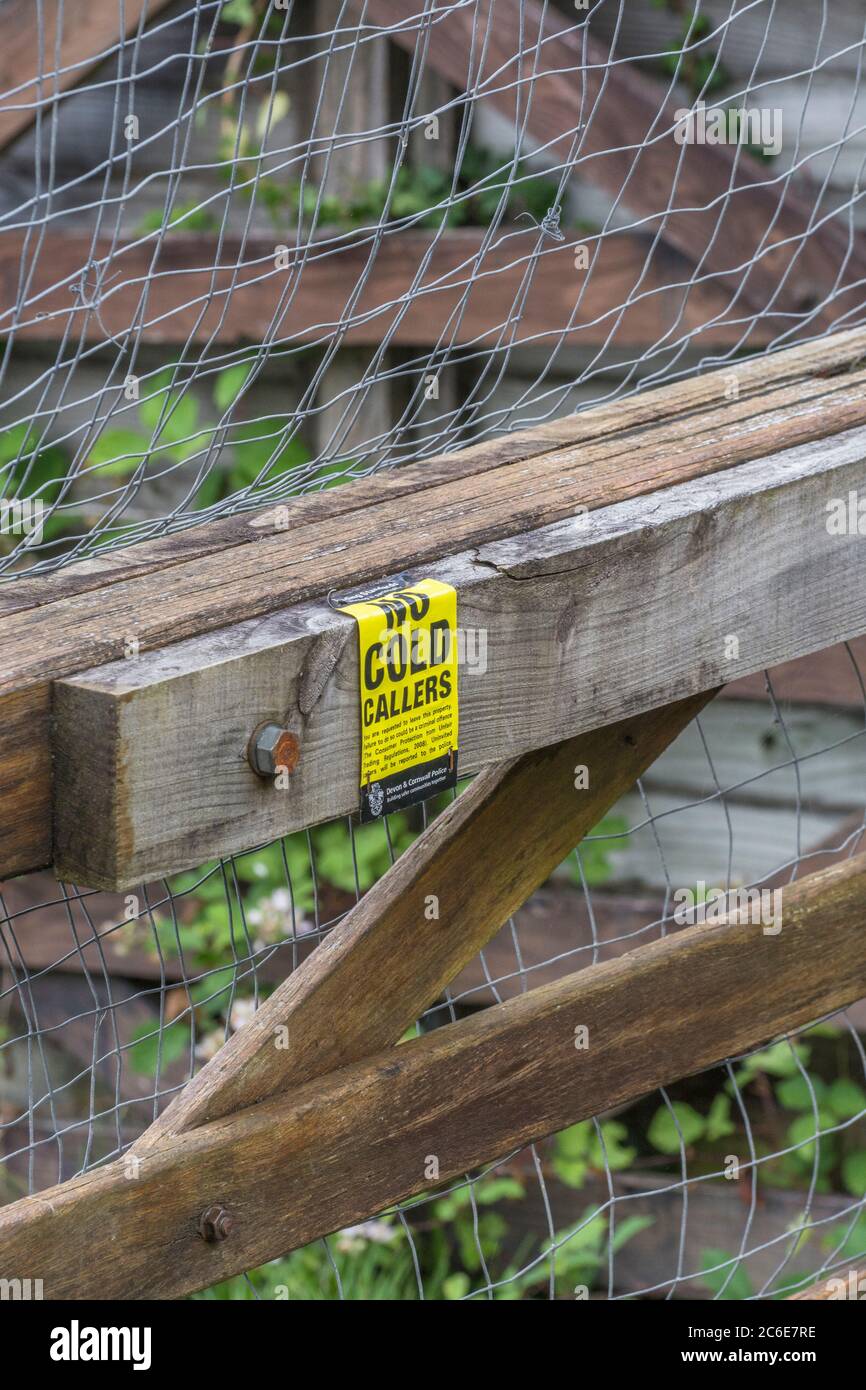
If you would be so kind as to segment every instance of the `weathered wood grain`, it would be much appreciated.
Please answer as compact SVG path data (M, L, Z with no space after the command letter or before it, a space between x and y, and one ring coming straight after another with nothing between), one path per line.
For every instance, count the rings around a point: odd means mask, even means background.
M835 392L866 359L866 328L856 328L766 356L759 356L707 373L587 409L581 412L351 483L349 487L287 498L292 529L314 520L331 519L442 484L535 458L558 449L583 447L582 463L593 464L595 444L618 436L621 453L631 453L670 423L689 421L691 428L700 430L705 412L722 408L736 394L737 401L747 403L756 423L774 407L815 394L825 397L822 427L833 433ZM273 534L275 508L269 507L193 526L128 548L113 549L45 576L20 578L0 586L0 616L50 603L242 544L259 541ZM794 394L776 398L776 391L795 387ZM776 447L780 441L771 435L766 448ZM722 421L716 416L711 425L717 432Z
M3 43L0 52L0 93L10 93L0 107L0 149L4 148L33 123L40 105L50 110L55 93L65 91L82 82L88 74L120 40L134 34L144 13L145 20L152 19L169 4L169 0L126 0L121 8L115 0L64 0L62 7L56 3L37 5L31 0L7 0L2 12ZM58 48L57 19L61 13L63 25Z
M168 1133L178 1133L280 1093L394 1043L505 922L712 697L702 695L490 768L434 821L324 941L321 947L275 991L247 1026L229 1040L136 1146L136 1152L150 1150ZM574 774L580 765L588 769L589 787L577 791ZM288 1029L290 1047L276 1048L274 1039L281 1028Z
M728 286L741 306L804 314L817 307L837 284L853 286L866 274L866 253L859 236L850 241L844 222L815 217L812 203L795 192L783 171L774 171L735 145L678 145L673 138L679 101L666 98L666 87L627 61L612 62L610 51L588 28L580 11L572 20L533 0L481 0L474 6L452 6L425 19L419 6L407 8L403 0L365 0L365 19L386 29L394 41L411 50L426 44L426 62L473 99L487 98L509 118L523 125L549 156L574 162L579 173L619 199L718 282ZM825 324L856 305L856 289L817 312Z
M821 439L866 418L858 365L866 347L866 330L857 330L628 399L560 421L318 494L288 499L282 516L289 530L275 532L275 509L228 518L72 566L56 575L19 580L0 589L0 641L4 654L0 695L15 712L0 725L0 819L3 830L0 873L10 875L50 863L50 734L47 717L50 680L122 656L130 637L147 650L293 603L305 597L422 562L575 512L579 506L596 507L810 439ZM13 764L6 776L3 752Z
M26 303L17 305L24 239L13 233L0 239L0 303L0 330L31 341L53 341L70 334L77 340L103 342L107 332L121 339L132 331L146 343L180 346L188 341L227 344L267 339L282 344L328 344L342 320L349 321L340 341L351 347L379 346L386 335L395 346L432 347L445 340L460 344L492 343L507 329L535 251L535 236L522 224L499 232L486 248L487 229L450 229L442 235L413 230L388 233L374 260L362 292L348 315L346 306L367 269L372 247L367 239L338 232L295 253L304 270L276 268L275 237L226 237L218 250L214 236L173 232L164 240L154 261L154 245L146 239L120 244L78 233L49 232L35 252L27 247L28 289ZM662 245L653 252L651 237L625 233L605 237L591 272L574 269L575 244L586 244L592 261L597 239L573 233L565 244L545 246L532 268L531 292L524 297L513 341L542 345L563 339L569 344L600 349L608 340L615 322L617 345L641 349L668 336L693 335L696 346L738 347L748 327L748 310L729 315L727 295L709 282L685 293L692 269L680 255ZM106 286L98 317L69 294L91 263L117 281ZM746 333L750 349L766 343L787 324L771 316ZM291 282L291 299L279 315L280 297Z
M866 992L864 928L866 873L862 857L795 884L784 895L781 934L765 936L758 925L724 922L695 927L320 1078L291 1093L173 1138L142 1158L132 1177L123 1160L0 1210L0 1277L42 1278L46 1298L105 1299L177 1297L250 1267L439 1185L591 1114L628 1101L850 1003ZM208 1246L197 1233L198 1216L212 1202L222 1203L236 1220L229 1239ZM574 1046L577 1027L588 1028L588 1048ZM438 1177L428 1178L430 1155L438 1159Z
M468 771L658 706L866 630L866 552L858 536L832 537L825 527L826 502L863 485L866 468L866 430L858 429L815 446L801 447L479 547L438 564L410 567L457 587L459 629L485 634L486 663L460 667L461 767ZM56 683L55 857L60 873L95 886L128 886L353 810L358 806L359 729L357 655L353 621L321 602L312 602L132 661L122 661ZM301 758L284 792L256 777L244 759L251 730L266 719L284 720L300 740ZM429 530L420 497L404 528ZM543 459L527 473L527 486L538 488ZM315 698L304 673L316 669ZM487 507L496 507L496 495L483 493Z

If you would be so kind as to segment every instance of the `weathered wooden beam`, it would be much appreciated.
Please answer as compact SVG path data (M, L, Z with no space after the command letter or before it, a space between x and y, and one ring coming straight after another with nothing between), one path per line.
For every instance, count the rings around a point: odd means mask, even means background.
M487 770L420 836L327 938L327 944L301 965L185 1089L134 1148L137 1153L150 1150L169 1133L179 1133L268 1098L393 1044L511 916L713 696L704 694L528 754ZM274 1047L275 1035L285 1027L292 1044L287 1048ZM576 790L576 767L587 768L589 786Z
M458 628L483 634L486 658L460 667L461 765L467 772L705 689L866 631L866 553L858 535L829 535L826 504L862 487L866 476L866 428L797 448L527 531L514 525L511 535L408 573L444 580L458 589ZM124 660L55 683L55 861L59 874L95 887L126 887L357 809L360 738L357 654L353 620L315 601L134 660ZM285 791L255 776L243 754L253 728L267 719L284 724L298 739L302 755ZM490 513L501 499L494 474L474 481L460 518L458 495L444 525L456 531L473 506ZM394 522L412 544L443 526L442 513L428 514L422 496ZM560 485L564 460L538 460L520 480L536 506L547 482ZM334 585L341 556L329 548L324 559ZM387 548L387 534L373 525L374 545Z
M866 347L866 330L861 329L603 406L545 425L324 492L287 499L281 508L241 514L84 561L50 576L17 580L0 588L0 646L5 654L0 680L0 874L9 875L51 864L51 681L122 656L134 636L142 653L360 582L573 515L579 507L597 508L791 446L827 437L866 420L859 364ZM287 619L286 636L315 639L322 629L323 603ZM273 703L286 706L285 685L301 667L287 667ZM494 759L527 750L510 741L494 750ZM472 563L467 577L489 577L491 571ZM255 633L252 629L233 635L247 645ZM480 612L470 621L486 628L488 619Z
M121 7L116 0L63 0L62 6L55 0L37 4L32 0L6 0L0 13L3 43L0 47L0 93L9 94L0 106L0 150L6 147L35 121L38 109L51 113L56 95L77 85L110 53L116 44L135 33L143 15L149 21L168 5L171 0L126 0ZM58 17L62 17L62 29L58 37Z
M723 368L585 409L567 416L354 482L352 486L287 498L292 529L314 521L340 517L394 499L565 449L581 449L580 461L587 470L606 454L614 435L621 455L632 455L639 444L669 440L671 452L681 455L690 437L712 430L721 434L724 421L752 417L755 430L767 433L758 446L768 450L847 428L858 421L850 416L848 386L866 359L866 328L855 328L764 356L759 355ZM0 618L144 575L215 552L267 538L275 527L273 506L193 526L130 547L113 548L55 572L0 585ZM815 433L780 431L775 411L791 406L802 418L804 403ZM838 399L845 410L840 419L835 407ZM664 433L669 425L676 429L675 436Z
M856 286L866 275L866 251L859 233L851 243L843 220L830 219L794 190L789 174L760 162L737 145L676 144L677 100L667 99L664 86L628 61L615 61L605 44L595 38L579 10L572 23L555 8L532 0L486 0L429 11L408 0L364 0L364 26L378 26L403 47L424 49L427 63L472 100L487 99L525 130L558 161L573 159L580 176L597 183L720 283L728 285L741 305L796 314L810 312L840 285L854 287L817 314L816 322L830 323L860 302Z
M536 237L523 223L498 233L485 249L486 229L450 229L441 236L412 230L389 234L376 257L341 340L348 347L378 347L386 336L395 346L484 345L501 339L543 347L562 340L570 347L602 348L616 324L616 351L692 336L696 347L759 346L788 324L780 318L763 320L750 330L748 309L729 314L729 297L711 282L685 293L693 269L678 253L661 245L653 254L651 237L618 233L605 237L591 272L574 268L577 239L594 255L595 238L573 236L564 244L549 243L532 265ZM107 333L122 341L125 336L168 347L192 341L222 345L267 339L279 345L328 344L345 315L350 294L368 271L370 241L335 232L333 242L315 242L296 253L300 269L277 264L277 237L224 238L218 255L214 236L171 232L155 257L151 240L119 244L79 234L49 231L34 250L18 233L0 237L0 332L15 332L16 339L105 342ZM98 316L71 293L89 267L107 278ZM26 303L17 303L23 255L29 273ZM290 286L291 294L281 315L275 311ZM531 289L520 292L529 272ZM429 264L418 274L432 247Z
M41 1278L46 1299L171 1298L204 1287L443 1183L590 1115L618 1106L848 1004L866 993L866 869L862 856L796 883L784 891L781 933L765 935L759 925L728 921L689 928L604 965L596 966L306 1084L288 1096L270 1100L167 1141L138 1161L122 1160L0 1210L0 1278ZM207 1245L197 1232L199 1213L217 1201L235 1218L229 1238ZM587 1028L588 1048L575 1047L576 1028Z

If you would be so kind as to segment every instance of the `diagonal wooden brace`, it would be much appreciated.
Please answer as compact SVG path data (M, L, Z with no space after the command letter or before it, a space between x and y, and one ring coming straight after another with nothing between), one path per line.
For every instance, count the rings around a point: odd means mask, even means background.
M292 974L174 1101L134 1147L135 1154L149 1152L164 1139L282 1093L393 1044L503 924L716 693L712 690L489 768L437 818L304 963ZM577 789L576 769L586 767L589 786Z
M384 1051L269 1101L165 1140L135 1165L127 1157L0 1210L0 1278L43 1279L45 1299L171 1298L202 1288L370 1216L412 1195L425 1193L513 1150L608 1108L629 1102L851 1003L866 994L866 854L806 877L784 889L781 933L765 934L759 925L727 919L687 928L611 961L578 972L405 1044ZM199 1235L200 1214L217 1203L233 1221L230 1237L210 1244ZM576 1027L588 1030L589 1048L575 1048ZM438 1172L431 1175L428 1156L437 1155Z

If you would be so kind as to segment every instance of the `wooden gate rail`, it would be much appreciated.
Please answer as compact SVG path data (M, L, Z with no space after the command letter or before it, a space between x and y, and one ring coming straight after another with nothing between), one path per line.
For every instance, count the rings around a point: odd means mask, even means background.
M657 444L645 432L632 442L632 460L618 438L593 450L597 463L565 450L350 515L344 527L314 524L287 545L278 539L229 553L248 562L237 593L268 584L267 547L284 583L291 571L307 583L318 567L334 586L364 562L448 581L458 590L458 627L483 634L486 661L460 667L461 767L468 772L832 644L866 630L866 551L859 536L829 534L827 504L863 490L866 479L866 427L760 457L774 432L813 430L807 389L790 390L802 398L772 412L769 432L740 403L664 428ZM353 810L357 807L360 736L357 649L352 620L321 601L56 682L54 862L60 876L109 890L125 888ZM292 729L301 758L283 790L254 776L244 756L253 728L268 719ZM866 412L866 371L856 373L834 400L835 421ZM448 559L420 567L413 557L429 535L454 550ZM575 517L578 507L631 490L636 495ZM165 606L175 601L184 578L175 566ZM509 531L501 540L478 544L500 519ZM111 589L106 612L92 617L94 632L111 620ZM537 529L524 529L546 515L560 518ZM754 461L717 469L745 455Z
M759 926L729 921L692 927L608 963L593 967L301 1086L292 1092L172 1137L139 1158L122 1160L0 1210L0 1278L42 1278L45 1298L102 1299L176 1297L228 1277L439 1185L567 1125L644 1094L846 1005L866 993L866 865L862 856L811 876L785 890L780 934L766 936ZM218 1202L234 1223L227 1239L209 1245L197 1231L202 1211ZM588 1048L575 1047L578 1028L588 1029Z
M349 708L355 656L350 621L326 603L327 591L399 572L438 573L459 587L458 623L488 635L488 671L482 679L462 671L461 766L470 771L864 632L864 546L856 536L830 536L824 523L827 502L863 485L866 330L857 330L465 450L259 512L236 516L0 588L0 875L49 866L95 884L129 884L339 813L356 805L357 707ZM290 796L259 785L242 753L255 722L275 712L296 723L304 741ZM101 732L104 775L96 786L93 748L83 748L64 712L79 700ZM106 831L105 852L83 846L67 816L70 785L94 800L74 808ZM133 638L141 655L58 689L64 678L123 656ZM139 738L125 778L116 776L125 721ZM194 809L184 791L203 766L212 780ZM117 835L134 784L137 840ZM62 782L56 798L57 843L52 842L52 756ZM52 686L57 693L61 750L52 746ZM740 636L739 656L726 656L727 634ZM195 717L178 724L183 702Z

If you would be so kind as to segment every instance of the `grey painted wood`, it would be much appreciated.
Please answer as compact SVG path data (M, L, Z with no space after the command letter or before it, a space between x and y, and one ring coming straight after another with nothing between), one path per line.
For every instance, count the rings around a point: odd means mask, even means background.
M866 547L861 536L832 537L825 528L826 502L866 484L866 430L861 428L692 482L583 515L423 567L425 572L457 586L459 627L487 634L486 670L460 669L461 767L466 772L866 632ZM151 878L356 809L359 750L356 647L353 621L321 600L56 683L56 865L61 876L112 888ZM265 718L282 719L300 738L301 760L285 792L263 783L250 770L243 755L251 731Z

